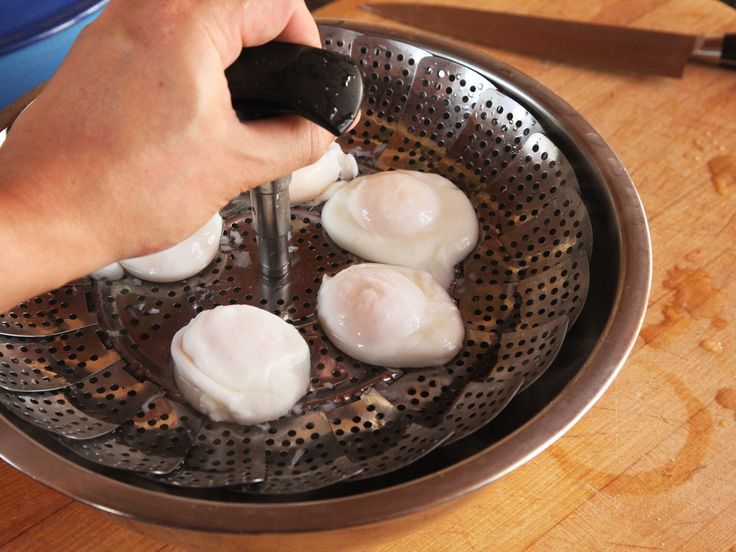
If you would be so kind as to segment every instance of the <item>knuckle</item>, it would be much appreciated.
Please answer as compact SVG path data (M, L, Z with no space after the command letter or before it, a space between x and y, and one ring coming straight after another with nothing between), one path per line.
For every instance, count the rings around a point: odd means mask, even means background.
M315 163L321 158L328 146L331 139L327 133L314 123L307 123L307 132L305 133L303 151L303 160L305 165L309 165Z
M139 2L131 6L129 10L122 13L119 20L128 35L136 41L147 46L152 46L189 30L196 17L196 4L188 0L166 0L157 2Z
M165 0L167 1L149 3L156 16L157 21L168 28L170 26L177 26L185 22L190 21L196 10L196 4L188 0Z

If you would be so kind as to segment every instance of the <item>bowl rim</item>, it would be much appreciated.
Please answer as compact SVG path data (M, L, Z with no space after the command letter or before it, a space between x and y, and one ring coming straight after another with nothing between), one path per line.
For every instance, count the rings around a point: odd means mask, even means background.
M158 492L111 478L74 463L36 441L0 414L0 457L27 475L53 489L95 508L139 521L192 530L237 534L291 533L332 530L379 522L442 504L471 492L501 477L539 454L572 427L595 403L610 385L632 350L643 322L651 287L652 261L650 236L644 208L632 180L616 155L589 123L566 102L540 83L516 69L490 56L432 37L384 26L339 19L318 19L319 26L334 26L402 41L410 41L436 55L450 57L478 71L557 122L573 145L590 160L604 181L613 206L621 242L621 263L613 310L595 347L578 372L556 397L529 421L493 445L457 463L422 477L383 489L347 496L320 500L271 503L251 503L208 500Z
M97 14L110 0L76 0L63 7L59 7L54 15L45 20L40 20L21 30L0 40L0 57L7 56L68 29L90 16Z

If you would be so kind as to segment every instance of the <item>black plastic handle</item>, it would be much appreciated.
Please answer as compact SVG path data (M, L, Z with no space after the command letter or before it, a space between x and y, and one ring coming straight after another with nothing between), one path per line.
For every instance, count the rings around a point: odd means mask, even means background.
M363 94L363 82L358 66L347 56L311 47L278 42L272 42L262 46L244 49L239 57L225 72L232 98L232 104L241 120L249 120L287 114L298 114L316 123L338 136L347 130L358 116Z
M721 58L721 65L729 68L736 69L736 34L728 34L724 35Z

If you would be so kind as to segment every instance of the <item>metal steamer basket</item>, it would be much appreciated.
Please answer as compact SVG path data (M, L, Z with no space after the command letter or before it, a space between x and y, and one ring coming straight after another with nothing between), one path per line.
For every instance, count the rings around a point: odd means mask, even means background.
M444 174L467 194L476 210L481 230L478 246L458 267L451 292L465 320L466 340L460 354L447 365L401 371L359 363L336 349L323 334L314 314L321 279L362 260L336 246L321 228L319 207L291 209L289 277L274 285L261 277L253 211L247 196L235 200L222 211L226 221L220 253L207 270L183 282L157 285L128 276L118 281L81 280L25 302L0 317L0 401L5 408L0 426L2 456L34 477L81 500L130 517L168 525L228 533L314 531L378 521L453 498L506 473L550 444L590 407L612 380L632 346L646 307L651 266L647 223L633 184L608 146L570 107L535 82L500 62L432 40L362 25L332 21L320 25L324 47L351 56L361 69L365 90L361 123L339 142L359 159L362 172L403 168ZM225 304L252 304L271 311L296 326L312 348L311 390L289 415L264 425L246 426L211 421L185 404L174 387L168 349L174 333L202 310ZM302 510L278 523L274 515ZM200 507L215 514L203 517L194 514Z

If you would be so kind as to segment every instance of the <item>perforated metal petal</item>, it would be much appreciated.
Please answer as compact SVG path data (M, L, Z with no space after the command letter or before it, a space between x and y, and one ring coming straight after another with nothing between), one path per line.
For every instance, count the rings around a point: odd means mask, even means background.
M489 184L481 193L484 200L488 202L498 218L497 229L502 233L513 227L517 227L545 210L559 194L572 187L579 195L579 186L575 175L569 163L561 152L543 134L534 134L519 147L518 154L496 175L491 177Z
M191 445L202 421L202 417L186 405L171 400L159 395L147 401L133 417L112 433L95 439L83 440L62 439L63 444L87 459L105 466L154 474L168 474L181 465Z
M30 423L56 434L72 439L89 439L109 433L131 418L145 401L159 391L158 387L147 381L142 382L128 373L124 362L119 362L109 368L83 379L75 384L62 389L29 393L0 392L0 402Z
M381 453L359 464L365 468L352 478L356 479L362 479L370 477L376 477L397 470L409 465L429 454L434 450L447 442L454 434L450 431L441 431L418 424L411 424L404 429L404 437L398 441L391 440L387 442L388 446L381 449Z
M347 401L361 394L364 390L373 386L380 382L389 382L399 377L401 373L387 368L370 365L356 360L349 357L336 348L322 330L318 322L314 322L308 326L300 329L310 347L312 364L310 386L310 392L301 403L305 406L312 406L321 402Z
M346 457L354 462L361 462L379 453L393 442L400 440L408 421L393 405L375 390L371 389L365 393L359 399L332 411L330 421L337 443Z
M53 336L32 339L28 338L24 339L0 336L0 388L17 391L36 391L58 389L75 383L99 371L109 367L120 360L119 354L113 349L109 349L104 342L104 334L96 326L81 329Z
M481 238L475 252L464 262L464 273L468 282L477 284L513 282L549 269L553 265L584 250L588 257L592 250L592 230L587 212L581 198L573 188L558 191L545 208L535 212L519 224L502 230L502 224L494 222L506 216L493 208L486 192L479 193L474 198L481 226Z
M343 456L332 460L320 460L318 464L311 464L303 470L294 470L287 475L269 477L261 483L248 485L235 490L239 492L251 494L272 494L276 495L300 492L305 489L315 490L357 477L361 470Z
M408 371L395 381L378 384L375 388L378 393L392 404L400 412L406 411L419 419L431 416L438 411L444 410L452 402L455 392L453 386L455 379L453 374L444 367L433 367Z
M470 271L456 286L454 296L467 327L482 331L496 331L500 332L512 329L518 324L515 314L518 307L518 300L515 293L517 287L515 283L491 283ZM474 254L480 256L480 253Z
M337 442L345 457L363 470L353 478L364 478L377 476L402 467L422 457L432 451L449 437L449 432L438 432L413 423L376 390L372 389L363 394L361 398L332 412L330 423Z
M452 147L473 113L482 91L494 85L471 69L446 59L430 56L418 62L409 98L401 114L397 131L391 138L376 163L379 169L392 169L430 170L437 169L440 161Z
M499 374L516 373L523 377L522 389L526 387L539 377L553 361L561 346L568 326L568 317L560 317L545 324L532 328L523 329L503 334L500 342L497 362L492 375L494 382L499 378Z
M80 281L72 285L68 285L38 297L33 298L14 307L5 313L0 313L0 335L23 337L31 337L56 334L82 328L96 324L97 319L91 307L88 294L91 289L88 281Z
M362 34L342 27L326 25L321 25L319 30L323 46L326 50L334 51L350 56L354 40Z
M544 324L548 321L560 317L568 317L570 327L579 315L588 292L589 280L587 254L583 251L576 251L572 255L564 257L559 263L520 282L517 288L520 301L520 328L536 327Z
M324 412L314 411L289 419L282 418L269 424L265 437L267 471L265 480L261 484L242 487L241 492L264 492L280 494L299 491L304 488L318 488L344 480L360 472L360 467L353 465L342 453L332 433Z
M570 163L560 149L545 135L539 132L535 132L530 135L517 136L514 141L517 146L517 154L493 180L499 182L490 188L497 193L514 193L525 192L536 197L542 194L552 195L567 187L571 187L579 193L579 185L577 177ZM523 188L514 189L512 185L506 190L498 187L515 183L523 184ZM515 198L501 196L500 200L510 205L514 203ZM534 122L529 125L526 130L540 130ZM520 204L518 210L530 210L531 206ZM527 205L532 202L526 200Z
M512 375L505 377L491 377L485 382L471 382L464 388L450 408L445 413L439 425L446 431L453 433L448 442L453 442L471 434L487 424L506 407L523 385L524 379L519 375Z
M188 451L179 469L167 475L164 480L169 483L189 487L220 487L240 485L262 481L265 477L265 430L257 426L242 426L230 423L215 423L208 420L203 422L192 446Z
M480 94L473 112L452 146L438 164L438 171L470 194L486 188L486 183L492 180L504 170L520 151L524 154L522 145L533 133L542 131L541 126L533 116L518 103L499 91L492 88L488 88Z
M383 150L398 126L402 111L411 95L411 88L418 65L428 54L425 50L403 43L391 40L376 41L374 37L359 36L354 41L352 56L360 68L367 89L361 109L361 118L357 127L341 140L359 159L373 162Z
M559 192L548 206L532 218L504 233L499 238L506 256L504 260L511 271L516 273L519 278L534 275L541 271L546 270L552 265L583 250L589 256L592 250L592 231L588 215L581 198L574 190L569 189Z

